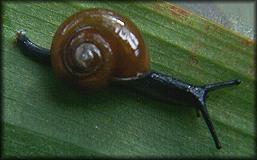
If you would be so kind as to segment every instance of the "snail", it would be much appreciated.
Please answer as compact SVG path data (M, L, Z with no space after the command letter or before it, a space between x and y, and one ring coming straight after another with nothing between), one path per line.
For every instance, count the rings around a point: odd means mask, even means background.
M221 149L221 145L219 141L206 106L206 95L211 91L230 86L241 84L240 80L235 80L206 85L200 86L193 85L156 71L152 70L150 66L150 56L148 48L141 33L134 23L124 16L114 11L97 8L80 11L74 14L64 21L57 30L52 41L51 49L47 49L39 46L29 40L24 30L19 30L16 35L17 45L24 54L36 60L47 64L51 64L54 71L61 80L62 78L65 83L84 90L98 89L108 84L117 84L117 86L125 86L129 88L134 88L139 93L146 93L146 95L154 97L161 101L168 102L186 103L195 107L198 118L201 112L213 138L217 149Z

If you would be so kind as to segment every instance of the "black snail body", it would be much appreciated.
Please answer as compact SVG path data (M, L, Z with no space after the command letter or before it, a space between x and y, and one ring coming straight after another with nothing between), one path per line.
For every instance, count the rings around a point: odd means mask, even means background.
M53 39L51 50L40 47L35 44L28 39L23 30L17 31L17 43L19 48L28 56L38 61L43 62L48 64L52 64L54 71L65 83L75 86L75 88L90 89L100 88L109 83L131 88L140 93L145 93L151 96L149 93L154 92L160 93L157 99L167 102L171 102L186 103L195 107L198 115L200 110L213 138L217 149L221 149L221 145L216 134L205 104L206 98L206 94L211 91L233 85L239 85L241 80L236 80L207 85L201 86L196 86L171 77L150 69L150 56L142 35L138 28L128 19L122 15L111 10L99 9L89 9L75 14L68 18L58 29Z

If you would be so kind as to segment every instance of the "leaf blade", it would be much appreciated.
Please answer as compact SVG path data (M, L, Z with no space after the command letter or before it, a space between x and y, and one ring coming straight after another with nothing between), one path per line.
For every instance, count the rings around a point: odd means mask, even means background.
M3 78L4 86L3 94L4 104L4 134L4 140L5 156L21 155L26 156L45 156L49 155L70 156L82 155L87 156L104 156L170 156L175 157L208 156L227 157L240 156L249 157L254 156L254 92L253 87L255 82L254 73L253 51L255 43L246 38L225 29L218 25L170 5L165 3L132 3L94 2L81 4L76 2L62 3L44 3L32 2L23 4L9 2L4 4L3 30L4 36ZM93 7L103 7L115 10L124 14L134 21L142 31L151 51L152 68L196 84L204 84L241 77L243 84L238 87L212 93L207 101L208 108L219 136L224 147L220 151L216 151L208 130L202 118L197 119L194 114L194 109L179 105L172 105L160 103L117 88L107 87L100 92L88 95L82 95L71 90L59 82L52 72L50 67L43 66L24 57L13 43L15 31L25 26L32 40L45 47L49 47L51 38L58 26L63 20L76 11ZM33 133L37 142L43 141L36 134L64 142L73 152L60 154L61 149L53 152L46 146L38 146L37 150L22 155L22 142L28 145L33 144L33 140L23 132ZM13 147L13 143L7 144L11 139L21 143L15 150L16 155L9 152ZM192 27L188 24L190 20L186 19L183 14L188 14L195 25ZM17 129L21 135L25 135L23 140L13 135ZM229 51L222 54L222 50L227 47ZM192 37L196 37L192 43Z

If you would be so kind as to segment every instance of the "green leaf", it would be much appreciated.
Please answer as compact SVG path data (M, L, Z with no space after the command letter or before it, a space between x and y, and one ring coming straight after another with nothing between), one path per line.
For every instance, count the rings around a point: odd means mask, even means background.
M251 157L255 156L254 111L254 91L255 75L254 50L256 43L249 39L226 29L217 24L168 3L135 3L93 2L82 3L73 1L63 3L43 2L4 2L3 7L3 126L3 157L46 157L50 156L57 157L78 156L101 157L129 157L147 156L162 157ZM123 14L132 20L141 30L149 46L151 57L152 68L159 71L185 81L198 85L206 84L235 79L241 79L243 83L238 86L216 91L208 95L207 106L223 148L219 151L215 147L214 142L202 117L197 118L193 107L188 107L180 105L160 103L127 90L108 86L98 92L86 93L77 92L64 85L57 79L49 66L41 65L24 56L17 48L15 44L15 32L23 27L26 31L31 40L42 46L49 48L51 44L51 40L60 23L75 12L92 7L99 7L111 9Z

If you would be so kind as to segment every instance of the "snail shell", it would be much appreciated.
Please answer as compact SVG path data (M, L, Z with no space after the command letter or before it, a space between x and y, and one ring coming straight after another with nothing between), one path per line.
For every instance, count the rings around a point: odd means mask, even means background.
M150 58L148 50L142 35L138 28L126 17L113 11L101 9L89 9L76 13L63 22L55 33L51 47L51 60L53 68L56 74L67 83L73 86L81 88L94 89L102 87L112 80L124 81L133 79L137 79L146 75L150 69Z

